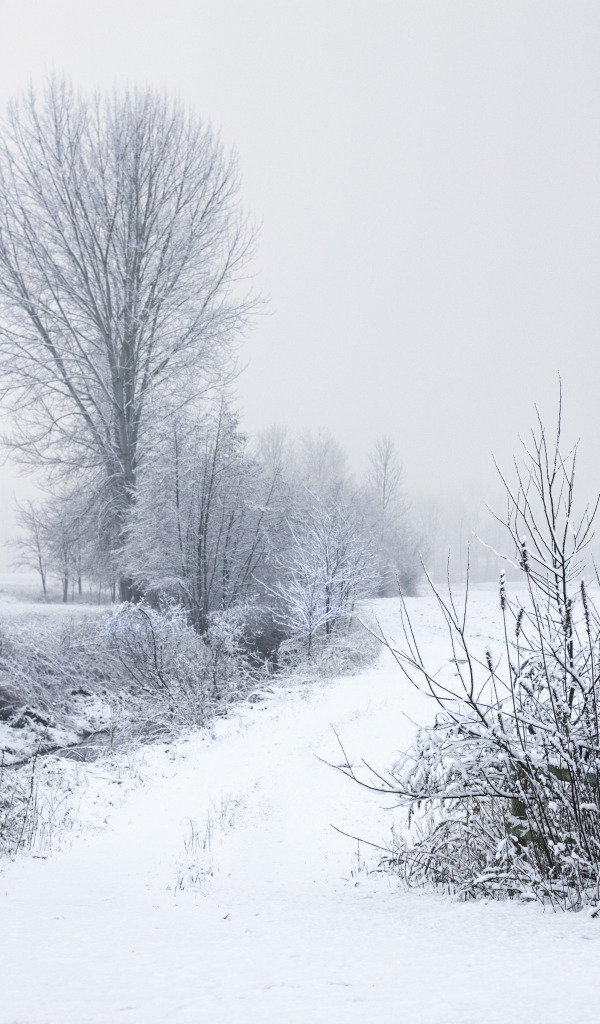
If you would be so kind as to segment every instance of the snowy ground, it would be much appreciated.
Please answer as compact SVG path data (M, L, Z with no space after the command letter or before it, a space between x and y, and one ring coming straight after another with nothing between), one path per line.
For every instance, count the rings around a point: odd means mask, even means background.
M404 715L423 720L430 712L383 651L380 664L363 675L274 693L216 724L213 737L198 735L172 746L151 748L120 765L77 767L82 818L91 828L49 859L21 858L6 866L0 880L0 917L3 937L0 964L0 1024L197 1024L262 1024L268 1022L452 1024L588 1024L600 1020L600 923L583 914L557 915L533 905L464 903L400 888L393 879L376 873L377 854L337 833L331 826L385 844L395 812L317 758L342 763L333 724L352 763L363 757L382 768L409 742L413 727ZM432 618L432 601L423 597L410 603L424 648L440 665L449 657L442 629ZM475 630L484 646L494 629L496 594L478 593ZM399 634L397 601L379 602L378 613L386 630Z

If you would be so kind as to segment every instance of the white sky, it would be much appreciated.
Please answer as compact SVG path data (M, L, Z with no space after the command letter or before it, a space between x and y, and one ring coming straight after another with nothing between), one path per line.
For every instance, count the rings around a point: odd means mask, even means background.
M386 432L395 436L411 487L445 488L452 482L483 497L489 485L492 448L506 461L515 447L515 435L531 425L534 400L552 419L559 370L564 383L569 434L582 437L588 457L587 485L595 486L600 447L597 408L600 306L600 6L596 1L456 0L319 0L111 0L3 1L0 14L0 102L54 70L85 88L140 83L168 89L221 129L225 141L239 150L247 206L263 225L256 267L259 287L271 297L270 309L244 347L249 366L239 385L246 429L252 432L276 422L298 432L317 425L328 427L349 450L359 467L374 436ZM12 474L0 469L6 496Z

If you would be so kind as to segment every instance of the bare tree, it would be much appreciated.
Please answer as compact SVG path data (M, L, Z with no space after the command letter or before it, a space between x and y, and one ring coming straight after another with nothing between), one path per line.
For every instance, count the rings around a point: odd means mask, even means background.
M259 589L254 577L265 553L267 528L272 522L271 502L278 475L268 476L256 460L248 454L246 438L238 430L236 417L223 404L203 419L190 422L183 419L168 431L161 450L142 477L138 503L132 515L127 550L131 574L144 592L170 592L186 606L193 626L202 633L208 631L214 612L227 612L248 600Z
M255 439L253 446L258 460L269 476L289 477L293 454L293 450L285 427L274 425L259 433Z
M18 553L17 560L19 565L33 568L39 573L44 597L47 597L47 583L49 552L44 519L39 507L30 500L23 505L18 505L16 511L17 522L22 531L21 535L14 543Z
M275 618L293 640L299 641L308 659L312 657L318 642L328 643L337 631L350 624L358 599L371 591L376 576L372 568L373 554L360 512L352 502L326 500L309 493L304 507L286 521L287 543L273 559L276 575L271 583L265 583L265 589L279 603Z
M385 515L391 507L401 501L401 491L403 476L403 471L398 459L393 439L388 435L381 435L374 443L369 460L369 482L377 497L378 505L381 511Z
M387 595L395 592L398 584L405 593L413 593L419 573L418 544L410 519L408 506L403 492L403 470L398 458L394 441L386 434L375 440L370 456L370 462L367 480L367 495L368 499L366 513L371 527L380 580L380 594Z
M347 456L343 449L332 435L321 427L314 431L309 431L302 435L297 442L295 456L295 474L299 483L313 494L323 499L337 499L350 484L350 480L347 468Z
M10 441L19 457L34 464L92 469L110 486L114 545L123 543L127 517L135 498L139 468L152 436L152 424L157 417L221 383L231 369L232 340L246 322L253 304L238 285L252 247L252 237L238 207L238 170L209 127L163 96L145 90L84 99L63 82L52 81L40 101L33 92L10 105L0 140L0 368L3 400L14 413L16 427ZM123 600L131 594L130 582L122 575L119 589Z
M17 522L23 531L15 543L21 565L28 565L39 571L44 596L47 596L47 575L57 576L61 580L62 600L66 603L69 597L69 589L74 597L76 586L78 598L82 596L84 575L89 579L93 579L94 546L93 527L97 504L95 494L90 502L84 492L78 490L74 493L66 492L50 496L42 503L35 504L30 501L17 509Z

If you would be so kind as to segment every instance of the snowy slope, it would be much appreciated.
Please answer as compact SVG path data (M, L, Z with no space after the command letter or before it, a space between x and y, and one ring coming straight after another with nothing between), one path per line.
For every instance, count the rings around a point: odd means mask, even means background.
M337 833L331 825L377 843L387 841L394 811L318 759L343 762L332 726L336 729L353 764L362 758L384 768L410 740L413 727L403 713L422 721L431 711L384 652L379 665L363 675L274 693L216 724L214 736L196 736L176 746L147 750L135 768L144 783L128 790L120 807L110 813L108 783L97 793L109 823L46 860L23 857L6 867L0 879L0 915L3 939L0 966L0 1024L111 1024L122 1021L138 1024L262 1024L266 1022L405 1022L409 1024L589 1024L600 1019L599 922L582 914L556 915L531 905L464 903L399 888L394 879L374 873L378 854ZM443 630L432 618L432 601L422 598L411 602L423 646L441 665L448 656ZM494 632L495 594L478 594L475 629L484 644ZM379 602L378 613L386 630L398 634L397 601ZM92 767L87 799L92 804L98 763Z

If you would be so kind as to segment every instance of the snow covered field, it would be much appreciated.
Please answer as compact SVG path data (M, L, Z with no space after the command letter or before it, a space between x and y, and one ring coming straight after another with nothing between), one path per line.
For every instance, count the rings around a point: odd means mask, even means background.
M93 615L106 613L110 606L106 602L102 603L71 601L63 603L60 598L60 590L55 580L49 581L49 595L51 599L46 602L41 600L41 587L38 573L31 572L13 572L5 571L0 573L0 618L26 617L36 619L46 619L53 616L64 618Z
M268 1022L452 1024L590 1024L600 1019L600 922L582 914L558 915L534 905L466 903L400 888L394 878L377 873L377 852L338 833L331 826L385 845L395 812L321 761L343 762L332 726L337 730L352 764L362 759L384 769L410 741L414 725L431 714L426 702L403 677L384 650L378 665L362 675L298 687L277 686L259 702L246 704L215 724L213 736L199 734L173 745L148 748L118 763L68 766L87 829L47 860L24 857L4 866L0 881L1 956L0 961L0 1024L197 1024L264 1024ZM409 601L422 646L440 666L449 658L445 634L428 596ZM496 636L497 595L491 590L474 594L474 631L484 645ZM377 613L386 632L399 636L397 600L377 602Z

